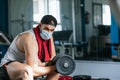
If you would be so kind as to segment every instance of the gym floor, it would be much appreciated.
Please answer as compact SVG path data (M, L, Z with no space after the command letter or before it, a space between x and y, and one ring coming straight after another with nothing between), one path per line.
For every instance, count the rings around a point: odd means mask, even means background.
M74 72L73 71L73 75L72 73L71 76L80 75L89 75L93 78L107 78L111 80L119 80L120 78L119 73L120 75L120 66L119 62L115 62L107 61L109 62L101 61L88 61L78 60L80 61L75 61L76 63L76 68Z

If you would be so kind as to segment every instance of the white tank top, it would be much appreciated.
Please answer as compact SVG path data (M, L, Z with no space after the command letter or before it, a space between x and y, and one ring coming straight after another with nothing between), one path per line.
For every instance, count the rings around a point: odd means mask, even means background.
M1 60L1 62L0 66L1 66L7 63L8 62L12 61L16 61L24 63L25 61L25 54L20 51L17 47L16 45L16 41L19 35L19 34L18 34L12 42L5 55ZM32 29L21 33L20 34L27 33L29 33L33 35L35 39L34 31Z

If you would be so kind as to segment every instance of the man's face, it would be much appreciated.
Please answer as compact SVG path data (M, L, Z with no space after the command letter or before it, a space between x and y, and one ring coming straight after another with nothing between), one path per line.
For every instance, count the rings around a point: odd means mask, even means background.
M54 32L55 28L55 26L47 24L41 24L40 29L40 30L44 30L50 32Z

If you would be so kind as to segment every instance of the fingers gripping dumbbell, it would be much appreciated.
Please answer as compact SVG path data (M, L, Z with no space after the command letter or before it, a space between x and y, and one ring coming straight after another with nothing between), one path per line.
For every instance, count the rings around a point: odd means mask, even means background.
M70 56L62 54L60 54L56 55L50 62L48 62L47 66L51 65L55 65L56 67L56 71L61 74L64 75L68 75L72 73L74 72L72 71L74 71L76 66L74 61Z

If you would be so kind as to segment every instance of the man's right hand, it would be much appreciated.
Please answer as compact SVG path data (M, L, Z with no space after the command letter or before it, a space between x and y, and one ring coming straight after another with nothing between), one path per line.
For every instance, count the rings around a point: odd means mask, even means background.
M45 66L50 66L54 65L52 61L53 60L49 60L51 61L45 62Z

